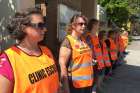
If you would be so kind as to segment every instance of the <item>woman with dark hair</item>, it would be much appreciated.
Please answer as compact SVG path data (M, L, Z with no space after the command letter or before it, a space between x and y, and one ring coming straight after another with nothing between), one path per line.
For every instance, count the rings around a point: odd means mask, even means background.
M86 38L87 42L91 43L89 44L92 49L93 54L93 58L95 61L93 67L95 71L95 75L94 75L96 79L96 84L93 85L93 92L91 93L95 93L96 89L96 85L97 85L97 89L100 90L101 90L101 85L103 81L104 71L105 66L104 63L102 52L100 43L99 42L98 34L99 28L99 26L100 22L96 19L92 18L94 19L89 20L87 27L88 31L86 35Z
M65 93L91 93L93 81L93 76L92 59L92 52L88 45L87 44L82 34L84 33L87 21L85 17L82 15L74 15L71 20L70 23L67 28L68 34L62 43L60 49L59 61L61 70L61 77L62 83L65 88Z
M100 44L101 46L103 57L105 65L105 77L103 78L107 79L112 73L112 69L111 71L112 66L110 61L108 49L106 44L105 41L107 38L107 36L106 31L102 30L103 31L100 31L98 35Z
M43 20L43 17L40 11L36 9L30 9L22 13L16 13L14 17L12 17L8 25L8 29L12 38L17 39L18 43L7 49L0 55L0 93L56 93L58 92L59 84L58 72L51 52L48 48L44 46L39 44L39 42L43 40L45 32L46 32L46 28L45 24Z
M115 42L115 35L116 35L114 30L110 30L108 33L108 36L106 40L105 41L108 48L110 60L111 60L112 68L113 69L117 68L116 67L116 63L118 58L117 54L118 54L117 46Z

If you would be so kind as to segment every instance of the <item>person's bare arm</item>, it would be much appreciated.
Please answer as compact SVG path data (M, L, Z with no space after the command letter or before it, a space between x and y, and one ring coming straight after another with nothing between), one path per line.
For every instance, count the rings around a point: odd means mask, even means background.
M71 49L70 49L66 47L62 47L60 48L59 61L61 72L61 79L62 83L65 88L66 93L70 93L69 89L68 76L66 75L68 75L67 71L67 67L66 67L68 63L69 59L71 55Z
M12 92L13 90L13 84L5 77L1 75L0 76L0 93L14 93Z

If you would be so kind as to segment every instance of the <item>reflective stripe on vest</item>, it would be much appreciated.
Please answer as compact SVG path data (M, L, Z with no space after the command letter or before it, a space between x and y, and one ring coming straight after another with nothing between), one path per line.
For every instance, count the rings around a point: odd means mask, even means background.
M78 64L74 64L70 66L69 67L73 70L75 70L81 67L88 67L92 65L92 62L84 62L86 63ZM71 63L72 63L72 62L71 61Z
M111 67L111 64L108 52L107 47L105 41L100 42L102 43L103 51L103 56L106 68L107 67Z
M102 56L102 53L95 53L97 57L98 56Z
M93 79L93 74L92 76L90 75L88 76L74 76L73 75L72 80L89 80Z
M90 35L93 46L94 46L93 51L95 53L95 57L97 61L98 65L98 68L103 69L105 67L103 59L103 57L100 44L99 45L99 40L97 36L94 36Z
M72 58L68 67L68 75L72 80L73 86L76 88L80 88L92 86L93 82L93 75L92 60L92 52L88 45L86 43L84 39L82 37L81 41L79 41L74 38L70 35L67 36L67 37L70 42L72 49L72 55L71 59ZM80 47L77 47L78 46Z
M4 52L6 53L8 57L10 62L13 69L14 75L14 89L12 93L56 93L59 87L59 83L58 72L55 63L53 59L53 58L48 55L52 53L48 50L48 48L41 46L40 47L42 51L42 55L38 56L40 57L35 56L31 56L27 54L15 46L13 47L8 49Z
M110 37L109 39L110 43L110 50L109 48L111 56L111 60L117 60L117 47L114 41L114 39L113 41Z

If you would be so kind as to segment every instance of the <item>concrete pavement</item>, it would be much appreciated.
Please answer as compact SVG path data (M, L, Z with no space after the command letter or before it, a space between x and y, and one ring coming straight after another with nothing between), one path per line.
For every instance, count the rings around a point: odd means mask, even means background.
M127 51L129 52L127 56L126 57L127 63L119 67L115 70L115 74L113 75L111 79L105 81L103 89L104 90L100 93L140 93L140 41L133 41L128 47Z

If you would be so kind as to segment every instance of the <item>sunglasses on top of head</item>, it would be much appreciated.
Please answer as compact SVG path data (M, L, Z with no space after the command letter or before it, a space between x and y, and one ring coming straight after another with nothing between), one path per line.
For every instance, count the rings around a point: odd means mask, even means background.
M40 29L41 30L46 29L46 24L42 22L38 23L30 23L30 26L34 27L32 28Z

